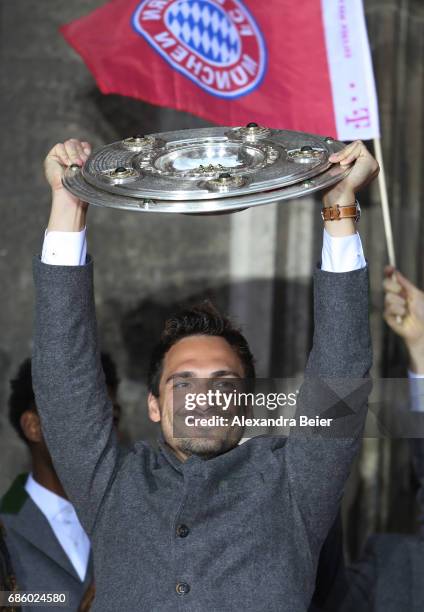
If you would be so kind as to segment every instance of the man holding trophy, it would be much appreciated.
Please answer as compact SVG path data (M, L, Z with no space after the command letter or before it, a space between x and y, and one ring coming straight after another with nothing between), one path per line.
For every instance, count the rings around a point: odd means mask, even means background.
M314 589L316 568L321 547L337 513L351 465L360 445L369 385L354 385L353 381L367 378L372 361L368 319L368 273L356 224L360 214L355 194L378 173L378 164L359 140L329 158L334 164L353 165L349 174L323 195L324 236L321 267L314 274L315 329L313 346L306 369L306 378L314 382L302 391L304 408L313 416L334 409L340 387L335 381L332 393L320 379L344 380L351 393L345 403L355 424L344 436L313 435L259 436L239 445L242 432L226 431L212 437L175 437L173 429L173 396L191 380L218 378L233 381L255 378L254 362L245 338L227 319L214 309L205 306L178 313L169 320L153 355L149 375L148 411L151 419L160 423L162 432L158 451L142 440L122 456L113 426L113 415L99 359L93 289L93 262L86 253L86 219L88 206L64 188L61 180L67 166L84 164L91 152L89 143L72 140L55 146L45 160L45 173L52 190L52 207L41 258L34 259L36 301L33 377L36 400L47 444L63 486L93 544L96 589L93 611L142 610L149 612L226 612L243 609L249 612L286 610L293 612L307 611Z

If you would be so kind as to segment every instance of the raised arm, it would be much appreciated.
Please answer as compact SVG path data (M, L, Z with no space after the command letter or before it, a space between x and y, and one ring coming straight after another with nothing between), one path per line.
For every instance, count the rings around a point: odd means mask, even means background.
M89 144L71 140L53 147L45 162L45 173L52 190L52 207L43 252L43 262L38 256L34 261L35 299L35 317L33 367L33 381L37 407L39 412L46 441L59 477L87 532L91 533L106 489L115 471L118 453L118 447L113 426L112 407L108 397L99 355L93 289L93 263L84 257L85 228L87 205L71 195L62 186L61 180L65 167L73 163L82 164L90 152Z
M372 357L368 310L368 274L354 218L326 222L321 269L317 269L314 276L314 329L313 346L307 363L305 380L298 400L298 415L333 419L330 425L299 429L289 437L286 452L287 468L293 495L313 547L319 548L336 514L353 459L358 451L366 412L365 408L370 387L367 377L371 365ZM337 207L351 206L355 201L355 193L378 173L378 165L361 142L354 142L331 160L336 162L355 163L348 177L324 196L324 207L332 207L337 214Z
M385 269L385 278L383 284L385 296L384 318L391 329L403 340L409 357L408 372L410 391L410 406L414 422L414 438L410 438L410 446L415 473L419 483L419 488L417 499L419 510L419 530L422 537L424 533L424 378L424 292L417 287L397 270L390 266Z

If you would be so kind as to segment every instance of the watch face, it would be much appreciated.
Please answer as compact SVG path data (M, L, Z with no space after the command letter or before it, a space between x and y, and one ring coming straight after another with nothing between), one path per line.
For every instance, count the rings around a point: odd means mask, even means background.
M328 187L346 176L349 170L329 162L329 155L344 148L343 144L332 139L304 133L265 128L252 123L245 127L220 127L188 130L136 136L104 146L93 152L82 169L74 166L65 173L64 186L82 199L95 205L143 211L193 213L225 212L303 196Z

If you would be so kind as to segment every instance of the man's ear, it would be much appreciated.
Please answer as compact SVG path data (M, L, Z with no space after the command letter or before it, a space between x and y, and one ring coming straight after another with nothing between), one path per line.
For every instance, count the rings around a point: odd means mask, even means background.
M149 391L148 400L148 411L150 420L154 422L159 422L161 421L161 417L159 403L159 399L150 392Z
M40 420L38 414L33 410L26 410L21 416L20 420L20 424L25 436L29 442L35 443L39 443L43 441L43 437Z

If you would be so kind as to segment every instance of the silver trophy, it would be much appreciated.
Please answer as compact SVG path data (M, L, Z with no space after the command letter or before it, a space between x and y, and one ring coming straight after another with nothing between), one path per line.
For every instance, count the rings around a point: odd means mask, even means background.
M131 137L105 146L93 152L82 168L72 165L65 173L63 184L72 193L81 199L95 205L144 212L199 214L229 212L302 196L327 188L345 177L350 169L329 162L329 156L343 148L344 144L333 139L300 132L271 129L250 122L246 127L219 127L184 130Z

